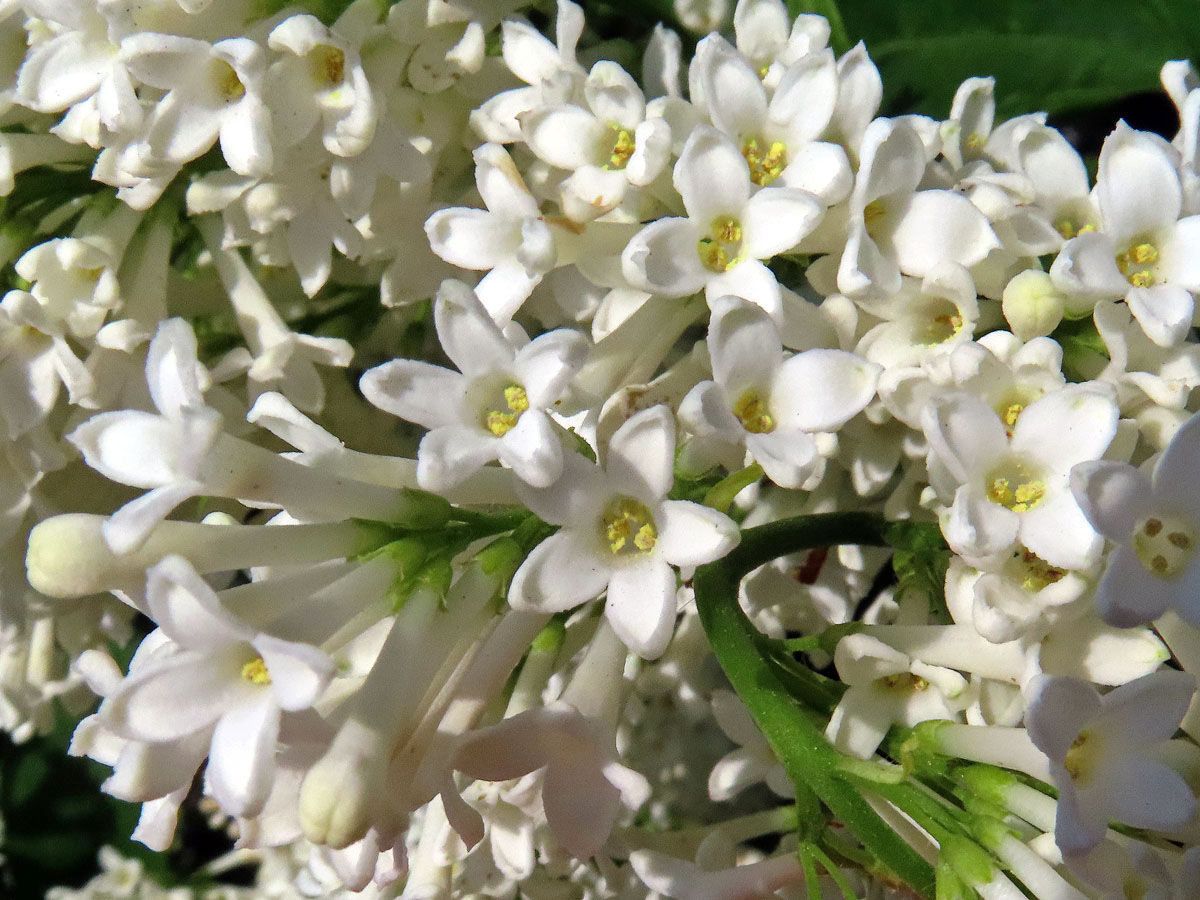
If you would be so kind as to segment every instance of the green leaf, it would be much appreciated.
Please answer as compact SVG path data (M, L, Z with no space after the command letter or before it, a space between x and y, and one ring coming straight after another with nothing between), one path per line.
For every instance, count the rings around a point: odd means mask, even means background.
M1165 60L1195 56L1200 43L1200 20L1189 0L1160 0L1138 4L1108 0L1068 0L1053 4L1024 0L997 0L984 4L964 4L955 0L905 0L884 4L868 0L845 0L839 5L851 38L864 40L883 77L886 110L892 113L918 112L944 119L958 83L970 76L995 76L998 113L1002 118L1043 109L1052 113L1108 103L1138 91L1158 90L1158 73Z

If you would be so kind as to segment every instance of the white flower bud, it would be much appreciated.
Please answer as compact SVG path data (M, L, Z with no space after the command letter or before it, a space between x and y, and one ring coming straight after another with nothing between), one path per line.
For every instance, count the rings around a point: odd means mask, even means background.
M1064 307L1063 297L1054 286L1049 274L1035 270L1025 270L1014 277L1004 289L1002 297L1002 311L1014 334L1024 341L1051 334L1061 321Z

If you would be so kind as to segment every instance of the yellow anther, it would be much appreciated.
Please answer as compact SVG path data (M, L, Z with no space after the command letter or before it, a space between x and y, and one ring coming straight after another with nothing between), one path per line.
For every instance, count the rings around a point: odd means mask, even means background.
M1027 549L1013 554L1019 560L1024 573L1022 585L1026 590L1037 592L1062 580L1066 574L1066 570L1052 566Z
M1136 287L1150 287L1157 283L1157 279L1153 269L1154 264L1158 261L1159 253L1155 245L1148 242L1140 242L1130 246L1116 257L1118 268L1130 284Z
M773 141L764 153L758 138L747 138L742 147L742 153L749 167L751 181L758 186L768 185L780 175L786 166L787 154L786 145L780 141Z
M977 132L972 132L967 138L965 142L966 147L973 150L977 150L983 147L986 143L986 138Z
M1180 519L1159 514L1140 521L1134 530L1132 544L1136 555L1144 568L1153 575L1163 578L1173 578L1181 574L1190 563L1196 544L1195 530L1191 524Z
M1065 239L1069 240L1082 234L1090 233L1096 231L1096 225L1091 223L1086 223L1082 225L1076 225L1074 221L1068 217L1062 217L1054 222L1054 227L1059 234Z
M1018 403L1010 403L1005 408L1002 414L1002 419L1007 428L1010 429L1014 427L1020 415L1024 408L1024 404Z
M947 313L933 318L925 330L925 345L934 345L945 342L958 334L962 329L964 321L961 315L956 313Z
M733 269L744 257L742 245L743 232L740 223L731 216L720 216L711 221L708 235L699 239L697 249L702 265L710 271L718 273Z
M649 552L655 547L657 539L657 531L652 514L646 505L630 497L618 497L608 506L601 519L602 533L611 553L617 555L622 553Z
M875 200L868 204L864 209L863 214L865 229L872 238L876 238L875 230L886 213L886 209L881 200Z
M245 95L246 88L231 65L223 60L217 59L214 63L214 72L217 91L226 101L231 102L241 99Z
M1065 756L1064 767L1071 778L1074 782L1086 784L1095 776L1099 754L1096 740L1094 734L1087 730L1083 730L1072 743Z
M613 142L608 163L602 167L608 170L620 170L625 168L636 149L634 137L630 132L611 123L609 127Z
M526 390L518 384L511 384L502 389L504 408L495 408L485 411L484 418L484 425L495 437L502 437L515 427L521 415L530 408Z
M887 689L900 692L924 691L928 689L930 683L922 677L909 672L902 672L883 677L880 681Z
M750 390L743 394L733 407L732 412L748 433L761 434L773 432L776 423L770 413L769 407L756 390Z
M241 671L241 678L256 685L267 685L271 683L271 678L265 662L262 657L257 657L243 664Z
M334 87L342 84L344 80L345 54L342 50L334 46L321 44L317 46L308 56L311 72L314 82L326 88Z
M1007 466L989 477L986 495L989 500L1015 512L1021 513L1029 511L1039 505L1046 493L1046 486L1043 481L1029 477L1020 464Z

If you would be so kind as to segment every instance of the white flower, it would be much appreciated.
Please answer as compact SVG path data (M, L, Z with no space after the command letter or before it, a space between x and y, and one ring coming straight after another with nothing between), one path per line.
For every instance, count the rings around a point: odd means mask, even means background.
M472 777L494 782L508 781L542 769L541 795L547 822L558 843L576 858L587 859L599 853L613 826L622 805L635 811L649 797L649 785L641 775L619 763L609 727L586 717L568 703L558 702L527 711L466 736L454 752L450 766Z
M927 152L921 137L910 123L897 119L876 119L865 131L860 152L861 161L850 203L850 221L848 237L836 276L839 291L853 297L873 291L888 294L899 290L901 274L923 277L948 260L970 268L1000 244L984 215L963 196L946 190L918 190L926 170Z
M746 160L754 184L804 189L818 195L826 205L843 201L851 191L852 175L844 149L819 140L831 123L837 101L838 75L832 51L822 50L804 55L781 70L779 83L771 93L747 59L719 35L712 34L699 43L689 74L694 102L701 102L715 126L735 143Z
M530 342L517 332L510 341L498 328L469 286L448 279L441 287L434 309L437 332L444 350L462 374L417 360L396 360L367 371L361 381L361 389L369 401L380 408L430 429L418 449L417 481L427 490L440 491L456 486L489 461L498 459L512 468L522 480L536 487L548 487L562 474L563 454L561 442L547 411L562 399L570 379L582 364L587 351L586 341L578 333L565 329L549 332Z
M572 103L545 104L520 115L521 130L530 148L540 159L571 173L560 186L563 211L575 221L590 221L622 204L630 187L643 187L657 178L670 159L671 129L663 118L647 118L645 98L633 78L615 62L601 60L593 66L582 88L586 107Z
M733 692L719 689L713 693L711 704L714 719L721 731L739 746L726 754L713 765L708 781L709 798L718 802L730 800L747 787L763 781L775 794L785 798L794 796L794 787L766 739L756 726L749 712Z
M272 65L267 76L274 127L285 145L291 145L305 138L319 124L322 141L326 149L339 156L353 156L362 151L372 139L378 115L377 105L359 55L359 46L379 17L378 5L366 0L350 7L330 28L311 15L292 15L276 26L266 41L271 49L287 53Z
M835 651L835 664L842 681L849 687L831 716L825 733L833 745L843 752L862 759L870 758L893 724L913 725L931 719L952 719L970 700L967 681L957 672L914 659L868 634L852 634L839 641Z
M753 193L750 170L738 147L724 134L706 125L693 130L674 169L674 182L688 216L664 218L647 225L629 242L622 254L622 267L626 278L637 287L655 293L678 297L704 290L711 303L729 293L752 301L779 318L782 306L781 291L775 277L762 261L793 248L814 229L823 213L824 204L812 193L792 188L767 187Z
M168 91L150 113L144 126L148 148L157 157L181 164L202 155L219 137L222 153L231 170L244 175L264 175L272 169L273 161L270 132L270 114L262 98L261 89L266 67L265 54L260 46L248 38L232 38L212 44L191 38L165 34L135 33L121 42L121 57L141 82Z
M1126 627L1153 621L1170 608L1192 624L1200 627L1200 556L1195 552L1200 544L1200 494L1195 487L1200 464L1200 416L1193 416L1175 435L1158 462L1152 480L1130 465L1100 460L1078 465L1071 472L1071 490L1090 523L1117 546L1109 555L1106 568L1095 595L1098 612L1109 624Z
M1069 569L1084 569L1098 558L1102 545L1068 490L1068 474L1074 464L1102 456L1116 433L1118 410L1110 395L1095 384L1072 385L1038 399L1020 412L1010 439L999 416L976 397L965 393L950 395L926 408L923 427L930 446L930 479L947 508L942 516L942 529L951 548L968 558L1006 553L1017 540L1051 565Z
M815 349L784 358L776 323L759 306L729 295L716 301L709 329L708 347L711 354L714 380L699 383L680 403L680 422L698 437L745 449L775 483L792 489L802 484L817 464L818 450L813 433L833 431L862 410L873 397L879 369L851 354L836 350Z
M634 416L614 432L601 467L574 455L566 457L562 478L548 490L521 489L526 506L546 521L564 527L538 545L515 573L508 596L513 608L552 612L573 608L607 591L605 614L613 629L629 648L650 660L662 654L671 638L676 612L676 580L672 566L695 566L718 559L738 544L737 526L725 515L692 502L665 499L673 484L674 424L670 411L659 405Z
M1051 760L1051 773L1060 795L1054 837L1064 853L1085 852L1101 841L1110 818L1134 827L1169 831L1183 826L1195 816L1197 803L1189 785L1157 755L1176 731L1196 688L1195 677L1181 671L1164 670L1127 683L1102 696L1088 683L1068 678L1040 677L1030 684L1026 723L1031 740Z
M121 736L151 744L170 743L210 729L208 785L227 812L236 815L254 815L266 801L273 780L274 762L281 712L308 709L332 678L334 663L317 648L280 639L249 627L224 609L213 590L182 557L168 556L148 571L147 602L164 635L171 640L109 694L100 713L104 723Z
M1095 300L1122 298L1149 338L1165 348L1182 342L1192 324L1194 305L1192 291L1200 289L1200 216L1181 218L1182 190L1170 147L1158 137L1120 125L1106 140L1101 152L1095 194L1099 211L1099 230L1079 235L1067 243L1050 269L1051 276L1063 290Z
M426 223L426 234L435 253L448 262L462 268L489 271L476 287L479 299L497 322L506 323L556 262L557 255L553 231L541 217L537 200L530 192L507 151L500 144L488 143L474 149L476 187L488 210L456 207L435 212Z

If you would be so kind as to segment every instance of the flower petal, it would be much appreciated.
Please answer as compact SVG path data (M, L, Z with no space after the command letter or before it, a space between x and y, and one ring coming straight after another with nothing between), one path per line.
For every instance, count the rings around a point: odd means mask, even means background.
M736 524L729 517L718 511L694 502L684 501L667 501L662 504L656 517L658 532L656 548L670 565L685 567L701 565L723 557L740 542L740 533Z
M565 529L547 538L536 546L514 574L508 593L509 604L515 609L554 613L575 607L600 595L609 581L611 567L604 564L600 555L599 535L581 535L570 529Z
M830 431L839 427L863 409L874 398L881 368L849 352L827 349L812 349L792 356L781 365L775 374L771 388L770 406L779 427L797 428L806 431Z
M644 659L656 659L664 652L673 634L676 612L676 580L674 570L654 553L639 561L613 568L609 581L605 615L614 632L625 645Z
M231 815L245 817L257 815L263 808L271 790L275 768L274 759L279 728L280 710L270 690L262 689L259 696L248 702L243 702L225 712L214 730L206 775L209 788L224 810Z

